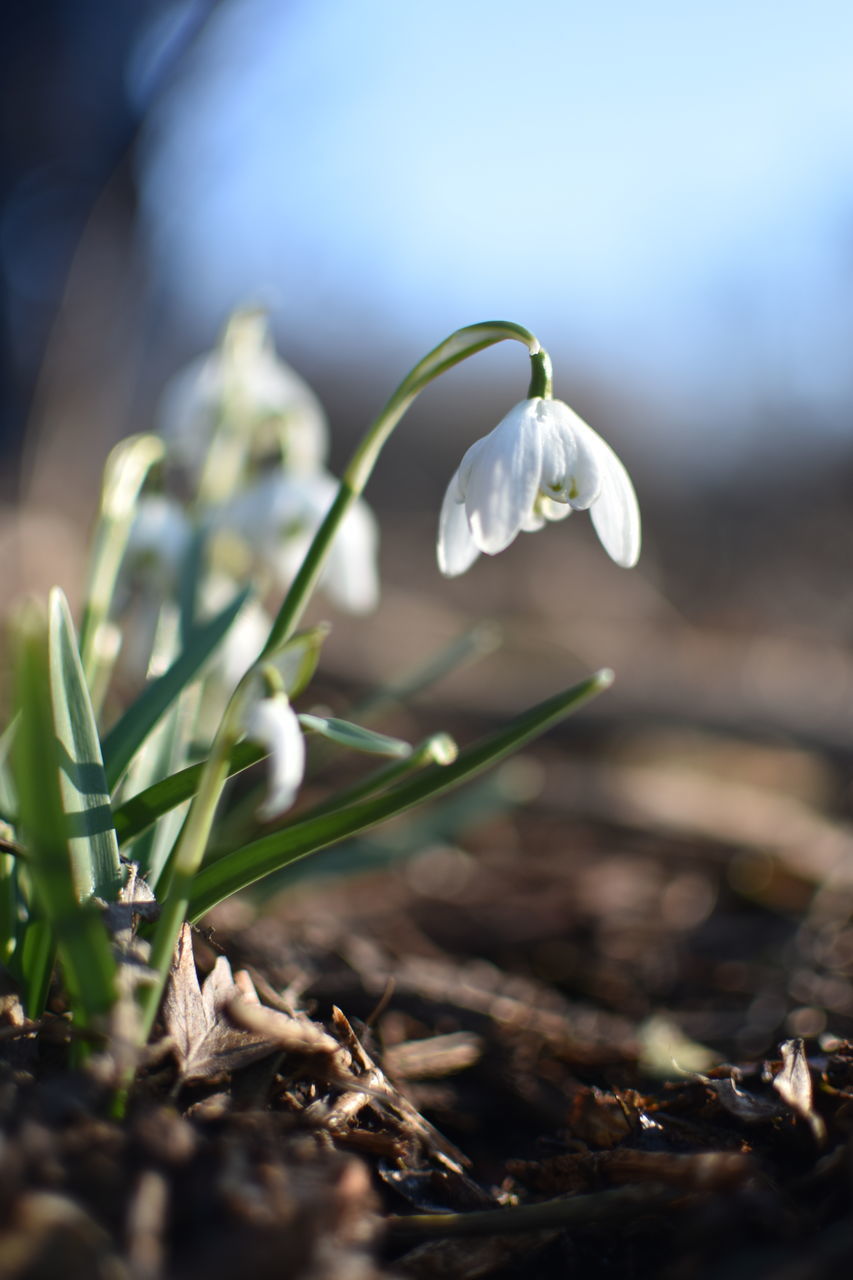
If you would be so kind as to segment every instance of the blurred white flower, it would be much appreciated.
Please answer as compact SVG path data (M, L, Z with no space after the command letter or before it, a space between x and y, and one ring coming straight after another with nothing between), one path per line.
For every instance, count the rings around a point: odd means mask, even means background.
M293 804L304 775L305 763L305 744L299 721L286 696L282 692L271 696L260 697L250 702L245 712L243 726L246 737L269 752L269 782L267 798L258 811L258 816L265 820L279 816Z
M216 519L219 527L238 533L251 548L255 556L271 575L279 589L286 590L293 581L314 536L337 494L338 482L326 471L293 476L276 470L264 475L218 510ZM334 540L319 584L334 604L345 611L358 614L368 612L376 606L380 594L377 565L378 533L375 518L366 503L359 498L345 515Z
M246 601L212 657L207 671L226 695L230 695L249 668L257 659L270 633L273 621L258 601L251 597ZM203 584L201 594L202 617L212 617L221 611L234 597L238 588L232 579L223 575L212 575Z
M541 529L546 521L563 519L574 510L588 510L601 543L614 561L625 568L636 564L640 551L640 515L634 490L624 466L603 439L563 402L536 397L517 404L490 434L469 447L446 492L440 517L437 550L439 567L448 577L463 573L482 552L493 556L509 546L520 532Z
M242 430L253 436L262 433L272 437L281 450L285 466L302 472L321 466L328 448L328 426L321 404L306 382L277 356L269 336L265 317L258 313L238 313L231 322L220 347L193 360L170 379L161 395L157 427L167 442L171 456L196 476L202 469L215 431L224 413L231 413Z
M181 504L164 494L143 495L139 500L129 534L123 564L123 576L165 598L174 591L192 538L192 526Z

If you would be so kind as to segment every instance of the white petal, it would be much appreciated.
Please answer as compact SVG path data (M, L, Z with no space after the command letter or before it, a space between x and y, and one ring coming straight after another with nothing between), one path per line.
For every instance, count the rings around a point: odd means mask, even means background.
M641 546L641 524L638 503L632 483L624 466L609 445L591 428L579 419L578 423L589 446L594 452L601 477L601 491L590 508L590 515L597 534L604 548L613 560L622 567L631 568L638 562Z
M478 443L477 453L470 462L467 477L461 477L465 490L465 505L472 538L479 550L494 555L505 549L515 538L529 515L539 487L542 453L542 437L537 415L538 400L526 400L514 407L490 434ZM467 462L464 458L460 474Z
M459 481L457 471L449 485L441 508L437 545L438 566L442 574L449 577L458 576L465 572L479 556L479 552L471 536L464 504L458 499Z
M321 582L322 587L335 605L353 614L365 614L376 608L379 600L379 580L377 568L378 530L374 516L366 504L359 499L349 510L337 532Z
M194 472L202 467L209 445L215 422L215 408L221 397L221 379L216 352L202 354L171 376L160 396L157 413L157 429L167 442L171 456Z
M256 661L271 630L272 621L260 604L250 598L243 607L214 656L210 669L211 674L220 681L225 691L230 694L251 665Z
M564 418L563 410L567 408L561 401L541 400L538 414L542 436L542 457L539 489L541 494L557 501L566 502L578 452L574 434Z
M522 532L536 532L545 527L546 522L546 518L539 508L539 502L537 502L525 518L521 527Z
M168 594L175 586L192 537L192 527L181 505L176 501L164 495L143 495L139 500L129 534L124 567L126 572L132 572L162 594Z
M589 429L574 411L562 401L542 401L543 439L543 472L541 488L543 495L559 502L569 502L574 509L588 509L598 496L601 488L601 478L597 454L588 437Z
M269 753L269 787L267 799L258 811L258 816L266 820L280 815L292 805L302 781L305 767L305 745L298 719L284 694L259 699L249 706L244 719L244 727L247 738L261 746Z
M256 556L284 591L289 587L299 568L315 534L337 495L339 482L326 471L294 474L276 471L263 476L250 487L223 507L218 518L219 525L237 532L248 542ZM366 503L359 499L348 512L337 532L321 582L323 588L338 607L354 613L366 613L376 606L380 594L377 565L378 529L372 513Z
M201 470L226 400L242 427L253 436L273 427L289 469L310 470L321 465L328 450L328 429L322 405L306 382L288 365L278 357L270 339L265 316L244 312L233 315L220 347L192 361L170 379L161 396L158 412L158 429L169 442L170 455L194 472Z

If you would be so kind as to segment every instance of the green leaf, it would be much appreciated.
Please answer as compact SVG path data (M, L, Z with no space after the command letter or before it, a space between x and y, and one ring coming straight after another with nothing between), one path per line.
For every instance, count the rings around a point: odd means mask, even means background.
M188 756L185 734L186 722L184 699L179 699L168 712L155 732L150 735L143 749L135 756L128 782L142 790L147 785L153 785L186 765ZM185 814L185 805L168 811L133 844L132 859L151 889L156 892L158 880L180 830Z
M107 778L111 789L117 784L136 752L163 715L195 676L223 638L236 618L249 593L247 587L223 610L211 620L194 629L190 643L167 671L157 679L151 682L105 737L103 743L103 752Z
M181 770L126 800L115 808L113 816L121 847L138 837L163 815L192 797L197 790L204 765L203 761ZM228 776L233 776L263 759L266 754L264 749L248 742L241 742L231 752Z
M413 747L402 740L381 734L340 719L323 717L309 714L300 714L298 718L303 728L350 749L366 753L401 758L410 757Z
M280 675L286 692L290 700L296 698L308 685L313 676L318 664L322 646L329 632L329 625L321 623L311 628L295 633L280 649L264 658L262 666L271 665Z
M434 766L380 795L312 819L296 822L229 853L199 871L193 885L189 915L194 920L232 894L301 857L353 835L459 785L546 731L612 683L612 672L603 670L572 688L549 699L516 718L509 725L462 752L454 762L444 767Z
M94 894L109 901L114 900L123 879L98 733L79 654L75 632L65 597L59 589L53 589L49 604L49 675L56 742L60 755L60 789L71 854L73 879L78 898L82 901Z
M41 1015L45 1007L56 956L56 940L52 930L45 921L37 918L29 920L23 933L19 956L15 957L14 971L21 985L24 1006L31 1019Z
M16 729L17 721L14 717L0 737L0 814L5 820L13 822L18 809L18 801L14 783L11 762L11 753Z
M12 961L18 944L22 923L19 914L17 859L12 854L4 852L0 854L0 966L8 969Z
M20 808L21 837L27 850L26 870L32 893L30 922L22 940L22 974L31 1016L38 1016L45 997L55 947L59 952L75 1021L85 1025L111 1007L115 997L115 963L107 933L91 895L93 887L113 893L120 868L115 847L108 834L111 826L99 752L90 753L92 725L74 637L64 599L58 591L51 596L49 619L33 605L21 613L18 625L17 695L19 715L13 757Z
M192 797L196 793L204 761L181 770L124 801L114 809L113 816L121 848L136 839L163 815ZM412 755L406 756L406 763L416 767L432 762L448 763L455 750L455 745L447 735L434 735L417 749L423 751L423 759L414 759ZM243 741L231 751L228 776L232 777L264 759L266 751L255 744ZM383 774L366 784L367 790L372 791L384 786L393 779ZM329 807L332 802L323 804L323 810Z
M95 650L99 630L108 616L122 560L125 552L141 489L149 472L164 456L165 444L162 438L152 433L127 437L115 446L108 457L104 470L99 514L90 561L90 572L85 597L86 602L81 627L80 648L82 664L90 680L94 677L97 660Z

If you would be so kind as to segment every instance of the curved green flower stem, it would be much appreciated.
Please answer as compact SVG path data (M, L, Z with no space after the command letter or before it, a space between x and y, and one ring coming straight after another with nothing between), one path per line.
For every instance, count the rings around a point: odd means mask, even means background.
M430 767L383 794L284 827L227 854L201 869L195 878L189 904L189 918L197 919L219 902L282 867L321 848L335 844L392 817L463 782L533 740L612 683L613 673L604 669L579 684L552 697L522 714L502 729L461 752L452 764Z
M553 397L552 367L550 357L546 351L542 350L535 354L531 354L531 379L528 391L528 398L535 398L539 397L549 399Z
M550 359L533 334L520 326L508 322L496 321L468 326L456 331L418 363L403 380L367 431L345 471L335 500L316 534L276 618L261 656L274 652L292 633L299 621L322 571L331 544L346 513L363 491L384 444L419 393L433 380L463 360L499 342L511 339L520 342L527 347L533 366L530 387L536 386L538 395L550 395Z

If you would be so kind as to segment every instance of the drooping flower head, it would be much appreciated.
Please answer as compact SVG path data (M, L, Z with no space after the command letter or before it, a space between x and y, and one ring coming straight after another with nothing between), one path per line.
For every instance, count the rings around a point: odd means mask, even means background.
M158 494L145 494L138 500L133 521L130 528L123 566L124 577L141 581L164 597L174 590L192 535L191 525L181 505L166 495Z
M625 468L607 443L562 401L536 396L517 404L490 434L469 447L447 490L440 517L437 552L440 570L449 577L465 572L481 552L494 555L508 547L521 531L538 531L547 521L563 519L574 510L588 510L599 538L612 560L624 567L632 567L638 560L641 540L639 511L634 490Z
M221 508L217 515L217 527L237 533L250 549L255 562L266 571L279 590L287 590L296 575L314 536L332 504L338 490L338 481L324 469L297 477L278 471L266 473ZM379 603L379 585L377 565L378 531L374 516L366 503L359 498L344 517L331 548L320 582L322 588L337 607L355 614L368 613Z
M283 691L272 696L259 697L249 702L244 715L243 726L247 738L261 746L269 755L269 779L267 797L257 815L263 820L271 819L279 816L292 806L302 782L305 769L305 744L298 718Z
M238 418L240 426L261 450L277 447L289 471L311 471L323 464L328 448L328 429L322 405L306 382L275 353L265 314L253 311L239 311L232 317L219 347L196 358L173 376L160 397L159 430L166 440L171 458L186 468L193 477L200 473L221 417L226 413Z

